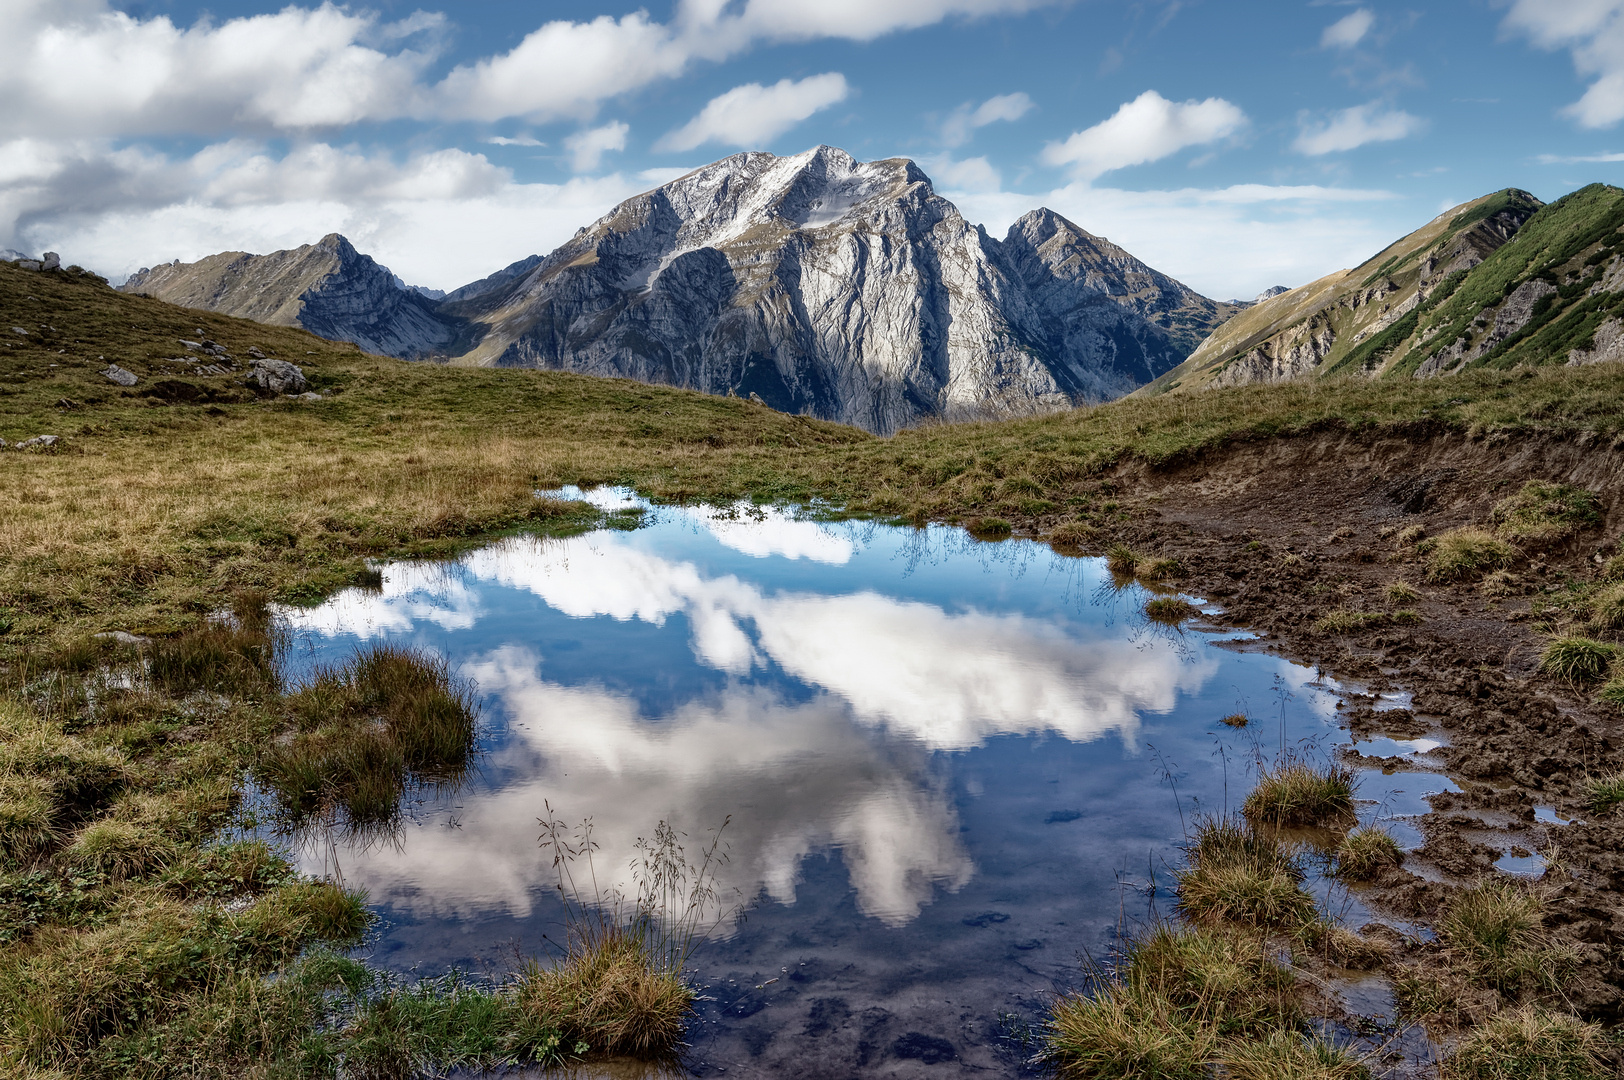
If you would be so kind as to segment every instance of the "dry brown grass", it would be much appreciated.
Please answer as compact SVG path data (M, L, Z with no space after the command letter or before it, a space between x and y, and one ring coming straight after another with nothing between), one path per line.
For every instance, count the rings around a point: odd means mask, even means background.
M674 1053L681 1043L685 1022L692 1009L694 993L677 972L668 970L650 955L645 940L620 925L596 924L597 933L576 936L565 959L551 968L532 962L525 970L519 986L519 1003L539 1024L562 1033L567 1043L583 1043L595 1054L657 1058Z

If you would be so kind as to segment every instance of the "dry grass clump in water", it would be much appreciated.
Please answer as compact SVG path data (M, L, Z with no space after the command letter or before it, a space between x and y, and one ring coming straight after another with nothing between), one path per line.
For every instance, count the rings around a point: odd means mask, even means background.
M1121 577L1133 577L1144 557L1126 545L1117 544L1108 549L1105 556L1107 567L1112 574Z
M1222 717L1220 722L1232 728L1241 729L1247 727L1250 721L1246 714L1242 713L1236 713Z
M1607 1062L1610 1041L1604 1028L1575 1018L1530 1006L1497 1015L1465 1035L1440 1070L1443 1080L1602 1080L1617 1075Z
M591 1053L646 1058L667 1056L680 1045L687 1016L691 1013L694 994L678 973L664 968L650 953L646 941L624 926L609 925L597 933L574 939L564 960L551 968L532 963L523 972L518 993L520 1004L538 1024L560 1031L568 1044L585 1044Z
M1581 637L1557 637L1548 642L1541 656L1540 671L1573 683L1594 683L1606 678L1620 648L1614 644Z
M1112 978L1098 978L1093 996L1065 994L1053 1004L1045 1029L1043 1057L1067 1080L1152 1077L1173 1080L1205 1080L1218 1064L1231 1076L1308 1077L1341 1080L1364 1076L1352 1054L1305 1040L1298 1028L1300 1015L1292 977L1255 938L1210 929L1162 924L1129 945Z
M1249 821L1280 826L1329 826L1352 818L1355 776L1351 769L1335 763L1318 766L1303 760L1289 757L1279 764L1261 770L1258 783L1243 804L1242 812Z
M1294 929L1315 917L1314 901L1302 887L1304 874L1271 833L1260 832L1248 820L1232 817L1212 817L1199 822L1187 851L1188 866L1176 872L1179 910L1198 923L1242 925L1264 929Z
M1184 566L1177 558L1163 557L1145 561L1139 566L1136 576L1144 581L1157 582L1172 580L1184 575Z
M392 821L407 782L455 782L465 772L476 741L477 710L471 690L453 678L443 659L419 650L379 643L361 651L343 666L319 670L308 684L287 699L297 730L283 743L266 752L257 769L258 775L292 809L306 815L341 807L352 826Z
M1337 875L1350 880L1369 880L1384 870L1402 864L1402 853L1392 836L1378 826L1371 825L1354 829L1343 838L1336 851Z
M1566 485L1552 484L1531 480L1516 494L1498 503L1491 512L1491 520L1500 535L1520 545L1548 546L1566 539L1583 529L1601 524L1600 501L1594 492Z
M1150 621L1167 626L1180 626L1185 622L1198 616L1200 612L1196 606L1179 597L1158 597L1147 601L1144 607L1144 613Z
M1421 542L1416 549L1425 557L1425 578L1431 583L1443 583L1475 581L1492 571L1506 568L1515 560L1517 553L1513 546L1482 528L1464 527L1449 531Z

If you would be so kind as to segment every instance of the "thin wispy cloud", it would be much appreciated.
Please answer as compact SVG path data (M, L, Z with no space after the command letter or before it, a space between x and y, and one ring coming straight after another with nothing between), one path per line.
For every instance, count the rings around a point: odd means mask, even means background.
M1427 127L1425 121L1405 111L1389 108L1377 101L1337 111L1324 119L1303 118L1298 136L1293 145L1298 152L1310 156L1320 156L1332 153L1349 151L1373 143L1401 140L1420 133Z

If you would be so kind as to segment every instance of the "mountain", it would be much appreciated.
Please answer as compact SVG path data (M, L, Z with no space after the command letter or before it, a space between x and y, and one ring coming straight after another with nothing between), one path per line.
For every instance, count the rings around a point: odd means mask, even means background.
M561 369L758 398L781 410L851 423L883 434L923 420L1019 415L1117 398L1177 365L1215 327L1244 306L1209 300L1049 210L1036 210L1016 222L1001 241L966 221L910 159L859 162L841 150L821 146L790 158L749 152L728 157L623 203L546 257L533 256L435 300L394 287L392 276L334 236L311 248L260 257L232 253L137 275L125 288L251 318L286 321L390 355L444 359L459 363Z
M1179 366L1159 378L1140 393L1193 390L1359 372L1374 374L1394 355L1390 343L1396 326L1414 326L1424 305L1439 303L1455 289L1466 274L1493 257L1545 205L1525 191L1506 189L1451 209L1351 270L1339 271L1296 289L1265 292L1254 306L1219 327Z
M845 422L883 433L929 418L956 419L1026 414L1116 398L1170 369L1235 308L1208 300L1046 209L1017 220L1001 242L964 220L912 160L858 161L839 149L820 147L792 157L747 152L727 158L623 203L550 254L453 293L440 309L471 326L459 362L561 369L757 397L776 408Z
M330 340L352 341L368 352L407 358L423 357L448 346L462 327L438 313L435 297L403 284L387 269L359 252L342 236L331 233L316 244L262 255L226 251L186 265L178 261L140 270L120 286L123 291L156 297L169 302L277 325L300 326Z

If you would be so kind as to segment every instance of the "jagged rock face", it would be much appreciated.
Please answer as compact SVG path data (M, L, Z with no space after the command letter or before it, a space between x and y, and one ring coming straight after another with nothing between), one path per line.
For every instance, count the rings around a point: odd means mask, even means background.
M329 339L354 342L365 351L410 359L443 349L453 341L460 326L437 312L436 302L412 290L399 287L390 271L356 250L344 237L331 233L316 244L262 255L227 251L190 264L176 262L140 271L120 286L124 291L157 297L169 302L278 325L297 325Z
M756 394L775 408L849 422L883 434L932 416L952 419L1026 414L1117 397L1172 367L1228 311L1046 210L1018 221L1002 244L965 221L913 162L901 158L861 164L842 151L821 147L789 158L753 152L730 157L624 203L541 261L516 266L448 296L441 310L482 329L466 339L468 362L555 368L689 387L715 393Z
M1357 356L1360 346L1401 321L1422 305L1455 274L1472 271L1512 238L1544 203L1525 192L1509 189L1454 208L1388 247L1357 268L1337 272L1294 290L1268 289L1245 313L1223 324L1177 368L1160 377L1145 393L1194 390L1293 380L1327 373L1377 375L1394 355ZM1421 374L1430 375L1473 359L1463 343L1461 352L1434 359Z

